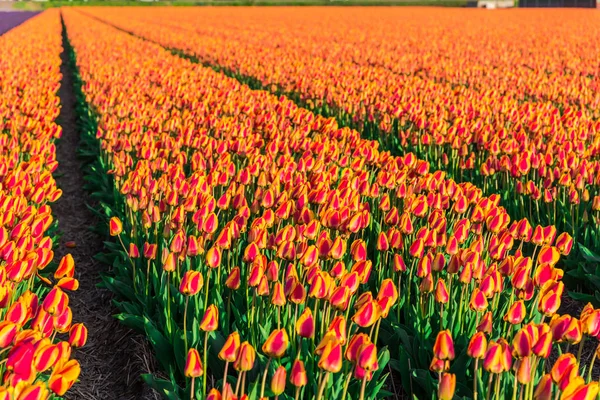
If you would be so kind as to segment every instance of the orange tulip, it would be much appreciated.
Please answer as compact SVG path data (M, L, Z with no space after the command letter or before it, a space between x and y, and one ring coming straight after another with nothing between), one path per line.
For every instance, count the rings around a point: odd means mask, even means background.
M189 378L194 378L201 377L204 373L202 362L200 356L198 352L195 348L190 348L187 355L185 367L184 371L184 375Z
M117 236L122 232L123 228L121 220L117 217L112 217L109 222L109 230L110 236Z
M269 336L263 345L262 348L263 353L272 358L279 358L283 356L289 345L289 338L285 329L275 329Z

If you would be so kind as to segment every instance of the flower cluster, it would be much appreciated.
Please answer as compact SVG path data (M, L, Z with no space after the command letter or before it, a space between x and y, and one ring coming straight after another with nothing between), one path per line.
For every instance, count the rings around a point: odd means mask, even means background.
M148 10L124 13L120 10L102 8L90 11L97 17L170 48L179 49L203 62L229 71L263 87L287 94L321 114L336 116L338 121L382 142L392 152L412 152L448 173L454 180L474 183L488 195L502 191L507 193L506 206L511 216L570 232L582 246L592 249L600 249L600 182L598 106L600 102L598 60L593 57L599 46L590 40L590 32L598 32L593 14L579 11L564 15L556 12L496 14L469 13L469 26L463 29L464 11L387 9L363 10L316 10L278 9L266 11L240 9ZM579 268L577 276L581 278L595 270ZM588 282L588 289L599 288ZM570 37L568 44L561 38Z
M339 127L335 119L314 114L285 97L252 89L225 75L182 59L153 43L136 38L76 11L64 11L69 39L75 50L84 95L95 114L97 129L92 133L116 197L109 207L109 232L122 248L115 247L115 278L106 283L123 298L121 319L146 332L172 382L148 378L153 385L181 397L214 399L275 398L281 395L298 398L384 398L385 369L390 358L402 379L405 391L429 399L436 387L440 398L495 393L496 398L547 385L543 371L553 343L568 340L555 329L567 317L556 317L564 293L563 272L556 263L572 250L573 238L550 225L533 225L525 218L512 220L497 193L485 196L482 189L470 183L458 183L410 152L398 157L351 129ZM217 379L216 387L208 387L206 369ZM484 373L490 375L490 386L479 384ZM588 306L585 316L597 314ZM595 338L598 333L591 329L586 334Z
M67 291L78 289L78 282L74 277L74 262L70 255L65 256L57 267L53 260L53 218L50 204L58 199L62 193L52 176L57 166L54 140L61 136L61 128L54 122L60 112L60 102L57 93L60 83L61 24L58 11L49 11L0 36L0 186L0 341L0 399L7 400L18 399L41 400L64 395L76 381L80 372L79 362L71 358L72 349L85 345L88 332L83 324L74 324Z

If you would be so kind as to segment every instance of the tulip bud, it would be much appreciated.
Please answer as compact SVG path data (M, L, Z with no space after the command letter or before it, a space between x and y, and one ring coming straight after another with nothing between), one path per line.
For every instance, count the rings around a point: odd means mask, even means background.
M477 359L482 359L484 356L487 349L487 340L485 334L482 332L477 332L471 339L468 346L467 350L467 354L471 357Z
M333 373L337 373L341 370L343 358L342 357L342 348L340 343L336 340L330 340L326 345L322 352L321 356L318 363L318 367L323 370L329 372Z
M209 332L215 331L218 327L219 316L217 307L213 304L208 307L205 312L202 320L199 327L202 331Z
M377 354L377 350L375 344L371 343L364 343L359 352L357 363L358 366L367 371L375 371L379 368L378 363Z
M203 285L203 276L199 271L187 270L181 280L180 288L179 289L180 293L186 296L194 296L199 292Z
M456 375L449 373L442 373L438 387L438 400L452 400L454 396L456 385Z
M229 335L224 344L221 350L217 356L222 360L228 362L234 362L237 358L239 350L240 344L240 336L236 330Z
M442 360L453 360L455 356L454 345L453 340L451 334L449 330L445 330L439 332L436 338L433 349L434 356Z
M552 379L550 374L545 374L541 378L536 387L534 394L534 400L552 400L553 396L552 395Z
M202 364L200 356L197 350L193 348L190 348L187 355L185 368L184 375L189 378L194 378L201 377L204 373Z
M237 358L234 363L234 368L239 372L248 371L252 369L254 365L255 359L256 354L254 348L248 343L250 342L244 341L240 346L239 352Z
M296 331L298 336L306 338L313 338L315 333L315 324L313 316L310 308L306 307L303 312L298 318L296 322Z
M121 220L117 217L112 217L109 222L109 230L110 236L117 236L121 233L123 229Z
M73 347L83 347L87 341L87 337L88 333L87 329L83 323L73 324L70 330L69 337L69 344Z
M285 389L287 372L284 366L279 366L276 370L272 378L271 383L271 390L276 397L283 393Z
M290 375L290 381L292 385L298 388L306 385L308 381L307 374L305 369L304 364L301 360L296 359L293 364Z
M514 325L520 324L526 316L526 309L523 301L521 300L512 304L509 308L507 312L504 317L504 320Z
M278 358L282 357L286 350L289 345L289 338L285 329L283 328L281 329L276 329L272 332L263 345L262 348L263 353L272 358Z

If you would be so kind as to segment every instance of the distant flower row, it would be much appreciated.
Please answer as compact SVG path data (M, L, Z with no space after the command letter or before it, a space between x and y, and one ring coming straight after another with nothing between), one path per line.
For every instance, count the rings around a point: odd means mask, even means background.
M599 45L591 38L600 32L595 15L584 11L535 13L531 12L484 14L462 10L350 9L297 10L293 9L253 10L232 9L158 10L154 9L125 13L120 10L99 8L88 11L93 15L166 47L178 49L206 63L240 75L247 82L288 94L316 112L334 116L341 122L380 142L395 154L414 153L459 182L467 181L477 185L485 194L502 193L508 213L515 219L527 218L532 224L555 225L558 230L571 233L577 242L589 249L600 249L600 126L598 110L600 103ZM585 269L580 266L575 276L590 289L600 290L585 274L595 274L595 267Z

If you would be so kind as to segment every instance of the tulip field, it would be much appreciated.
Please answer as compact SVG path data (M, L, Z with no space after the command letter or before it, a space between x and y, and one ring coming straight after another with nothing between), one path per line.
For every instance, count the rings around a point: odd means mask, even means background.
M82 367L76 358L85 354L88 331L68 305L78 287L72 255L52 260L60 235L51 206L62 194L54 179L62 129L59 124L61 64L74 80L81 157L92 202L106 243L97 258L108 267L99 284L113 293L117 320L143 337L157 366L140 377L160 398L210 400L325 400L434 399L593 400L599 398L600 362L600 83L600 16L593 10L514 10L498 12L466 9L349 7L65 7L47 10L0 36L1 148L0 303L4 318L0 325L0 400L72 399Z

